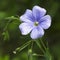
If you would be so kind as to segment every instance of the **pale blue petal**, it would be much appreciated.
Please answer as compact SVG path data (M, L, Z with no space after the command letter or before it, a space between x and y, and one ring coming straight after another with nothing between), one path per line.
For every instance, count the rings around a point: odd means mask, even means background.
M51 25L51 19L50 15L47 15L43 17L40 19L40 26L44 29L48 29Z
M30 35L32 39L36 39L42 37L44 34L44 30L39 26L35 28L32 30L32 31Z
M21 21L26 22L33 22L34 18L32 14L32 11L28 9L27 9L25 13L24 12L24 16L23 14L20 18Z
M45 9L38 6L34 6L33 9L33 14L36 20L38 20L43 16L46 14L46 10Z
M27 35L29 33L31 33L29 32L33 29L33 25L28 23L23 23L19 25L19 29L21 30L22 35Z

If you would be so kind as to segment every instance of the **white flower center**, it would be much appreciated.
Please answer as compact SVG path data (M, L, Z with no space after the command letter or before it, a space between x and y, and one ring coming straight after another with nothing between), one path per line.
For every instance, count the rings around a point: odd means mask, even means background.
M38 26L39 22L34 22L34 25L37 26Z

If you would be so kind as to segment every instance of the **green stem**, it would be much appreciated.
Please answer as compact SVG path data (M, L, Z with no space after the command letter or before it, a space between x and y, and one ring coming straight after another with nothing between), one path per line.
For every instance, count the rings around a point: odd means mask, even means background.
M40 40L45 50L46 50L46 47L42 40Z
M11 21L12 20L9 20L6 25L4 29L5 32L8 26Z
M20 47L16 48L15 51L12 52L15 53L18 51L19 53L21 51L28 46L31 42L31 40L27 42Z
M43 53L45 53L45 52L38 41L39 40L35 40L36 43Z
M13 20L11 19L16 20L20 20L19 17L11 16L12 17L8 17L4 19L10 19Z
M33 54L32 56L33 48L33 41L32 41L30 49L28 51L28 60L33 60Z
M28 58L28 60L33 60L33 58L32 53L29 53Z

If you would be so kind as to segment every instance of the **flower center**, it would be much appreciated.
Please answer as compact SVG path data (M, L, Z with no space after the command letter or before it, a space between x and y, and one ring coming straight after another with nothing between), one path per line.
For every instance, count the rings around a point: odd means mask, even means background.
M38 22L35 22L34 25L37 26L38 26Z

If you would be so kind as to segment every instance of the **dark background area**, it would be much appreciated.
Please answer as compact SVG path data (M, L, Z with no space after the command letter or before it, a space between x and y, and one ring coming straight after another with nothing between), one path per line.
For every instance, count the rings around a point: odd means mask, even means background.
M27 57L27 49L29 48L25 48L23 51L16 54L13 54L13 52L16 48L20 46L26 42L31 39L28 34L28 36L22 36L20 31L19 28L20 21L16 19L10 19L12 18L8 19L5 19L5 18L13 16L20 16L24 13L26 9L32 9L33 6L37 5L42 7L46 9L47 10L47 14L51 15L52 19L52 23L50 28L49 29L45 31L45 35L43 37L45 38L43 39L46 43L47 40L49 47L50 51L52 55L54 58L53 60L60 60L60 0L0 0L0 60L28 60ZM37 52L38 54L40 52L37 46L35 44L33 50ZM34 60L41 60L39 59L44 57L34 57ZM11 21L11 22L8 21L12 20ZM43 60L45 59L40 59Z

